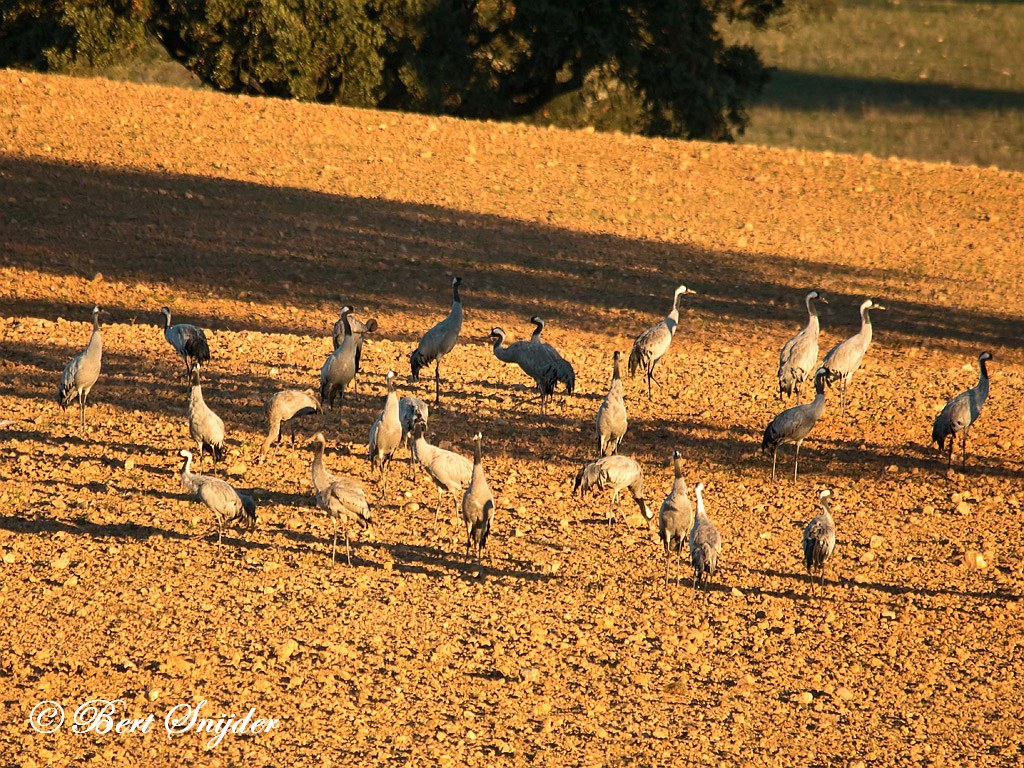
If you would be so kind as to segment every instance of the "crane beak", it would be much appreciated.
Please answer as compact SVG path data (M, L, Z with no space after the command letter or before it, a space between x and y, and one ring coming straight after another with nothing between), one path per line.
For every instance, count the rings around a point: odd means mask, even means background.
M884 306L880 305L874 305L870 308L873 310L884 310L888 309Z

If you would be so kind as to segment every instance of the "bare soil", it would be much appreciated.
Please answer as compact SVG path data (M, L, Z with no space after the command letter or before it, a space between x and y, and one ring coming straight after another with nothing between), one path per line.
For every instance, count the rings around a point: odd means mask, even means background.
M29 767L53 764L352 765L1018 765L1022 762L1024 538L1022 534L1024 175L970 167L580 133L333 108L104 81L0 72L0 660L0 763ZM571 499L573 475L594 450L594 413L608 386L611 353L666 313L677 283L699 291L684 298L680 326L651 402L637 379L625 381L630 428L621 449L644 464L652 508L671 487L670 450L682 448L689 483L704 482L709 512L724 536L720 575L707 595L665 581L661 547L643 523L604 525L607 497ZM462 275L466 317L461 342L442 365L445 399L430 421L439 442L468 455L480 429L498 512L485 563L466 561L461 530L448 508L434 531L434 486L400 466L382 499L365 458L367 431L382 403L386 370L401 372L400 393L431 397L433 382L408 383L408 355L422 332L449 310L451 276ZM353 542L353 566L330 565L331 523L312 503L309 449L284 443L260 466L264 400L278 388L314 386L342 303L381 324L365 346L359 389L326 417L327 467L365 482L378 524ZM802 298L810 287L826 291L821 350L856 331L858 302L868 296L890 308L875 315L875 339L842 414L834 397L801 453L801 478L794 485L787 445L776 484L758 450L764 425L779 411L774 373L779 348L805 321ZM157 327L165 303L179 320L207 327L214 357L205 373L205 400L228 423L230 456L210 471L255 494L260 506L256 532L228 531L219 560L210 513L181 489L177 451L189 446L180 363ZM577 392L540 417L522 373L495 360L484 337L495 324L522 339L535 312L549 319L546 335L577 368ZM976 355L993 352L991 396L972 434L966 470L949 472L929 444L931 421L946 399L977 382ZM150 734L36 733L28 723L34 704L52 698L69 710L94 698L123 699L129 717L157 716ZM63 365L86 344L92 303L104 308L104 363L84 434L53 397ZM211 714L248 712L281 719L279 729L207 747L200 733L166 738L161 718L175 705L205 699ZM799 538L823 487L833 488L839 543L820 596L803 575Z

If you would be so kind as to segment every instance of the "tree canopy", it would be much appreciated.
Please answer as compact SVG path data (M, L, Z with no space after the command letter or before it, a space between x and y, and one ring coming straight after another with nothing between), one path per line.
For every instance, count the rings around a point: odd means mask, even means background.
M746 107L764 86L769 73L751 47L726 44L716 26L722 19L763 25L785 0L93 0L45 0L50 13L35 13L37 38L53 38L44 62L70 61L100 47L91 39L108 33L125 37L135 24L143 24L176 59L209 85L226 91L477 118L508 119L535 117L557 100L587 94L616 92L631 129L649 135L728 140L746 127ZM33 18L23 11L19 24L10 25L4 17L0 43L15 30L23 43ZM92 9L79 26L68 23L68 8ZM26 8L41 4L17 0Z

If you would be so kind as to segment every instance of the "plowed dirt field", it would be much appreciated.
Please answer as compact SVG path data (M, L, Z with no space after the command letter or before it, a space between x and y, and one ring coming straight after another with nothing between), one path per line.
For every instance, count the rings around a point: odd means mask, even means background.
M971 167L558 131L346 109L0 71L0 763L23 766L85 764L252 766L355 765L1020 765L1024 760L1024 538L1023 175ZM573 476L594 451L594 415L609 386L611 353L665 315L680 282L699 292L682 298L680 325L651 401L637 378L624 381L630 427L620 450L643 464L649 503L656 510L671 484L670 451L679 446L690 486L699 482L724 542L719 576L705 594L665 581L661 544L641 520L605 525L608 496L572 498ZM469 456L478 429L498 510L483 564L464 558L462 529L448 507L434 530L435 489L423 473L409 479L403 457L383 498L365 460L368 428L383 402L385 372L396 369L400 394L432 398L432 381L408 382L408 356L422 333L449 311L452 276L461 276L466 317L459 345L442 363L443 401L429 416L438 443ZM264 400L280 387L315 387L341 305L380 323L366 343L358 389L324 419L328 468L364 481L377 525L353 539L353 565L331 564L331 522L313 503L307 421L260 465ZM843 414L830 390L825 414L802 448L800 480L792 482L792 446L783 447L779 482L758 450L765 425L781 409L774 375L780 346L805 322L803 295L824 289L821 351L858 330L857 306L867 296L889 308L874 315L874 339ZM179 361L158 329L161 307L208 330L213 358L204 373L205 400L227 423L230 456L204 468L256 496L260 525L251 533L228 529L219 559L211 514L181 488L178 451L190 447ZM530 314L547 318L546 339L577 367L577 392L540 415L524 374L495 360L485 336L497 324L515 341L528 336ZM977 383L977 354L991 350L991 394L971 437L965 471L948 472L929 441L932 419L949 397ZM101 305L105 357L84 430L54 400L62 367L87 344L91 306ZM822 488L832 488L839 542L821 594L812 593L801 564L800 535ZM165 717L206 700L201 717L247 714L280 720L268 733L166 733ZM118 715L144 721L130 734L73 728L81 703L119 699ZM45 735L29 715L47 699L65 708L64 725Z

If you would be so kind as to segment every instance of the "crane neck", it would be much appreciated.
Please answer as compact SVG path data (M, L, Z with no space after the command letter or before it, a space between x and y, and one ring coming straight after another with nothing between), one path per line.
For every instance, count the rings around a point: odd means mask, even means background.
M311 469L314 487L319 491L328 484L328 474L325 468L323 460L324 446L319 443L315 443L313 449L314 456Z
M871 321L869 313L869 307L865 307L861 309L862 329L869 329L871 326Z
M617 381L621 379L620 368L620 364L618 355L613 357L613 369L612 382Z
M696 519L706 517L706 513L703 498L703 489L699 487L695 488L696 504Z
M979 385L983 383L988 381L987 361L985 359L979 358L980 374L979 381Z
M683 477L683 470L681 461L681 457L675 456L673 460L674 466L674 478L679 479Z
M474 465L477 466L481 465L482 459L481 438L479 437L475 440L474 453Z
M461 300L459 292L459 283L453 283L453 304L461 304Z
M344 336L348 337L352 336L352 329L349 317L350 312L346 311L342 312L340 318L343 325L344 332Z
M818 317L818 312L814 302L814 296L808 295L806 299L806 305L809 317L812 321Z
M180 472L183 478L189 477L191 474L191 468L192 456L188 455L183 458L182 466Z
M171 316L169 312L163 312L162 314L164 321L163 327L166 332L171 326Z
M93 328L94 332L98 332L100 329L99 314L94 312L92 317L93 323Z

